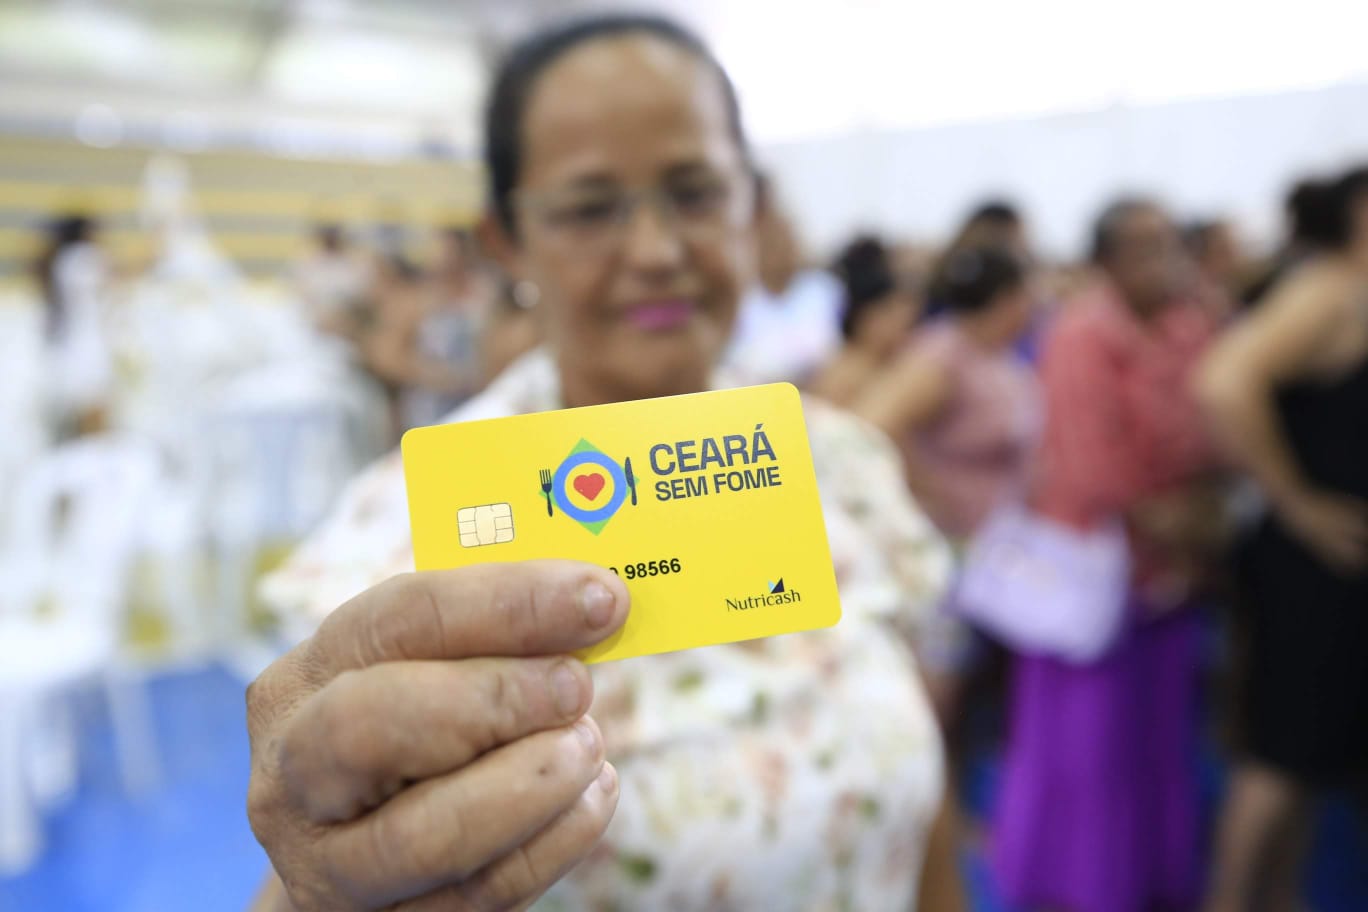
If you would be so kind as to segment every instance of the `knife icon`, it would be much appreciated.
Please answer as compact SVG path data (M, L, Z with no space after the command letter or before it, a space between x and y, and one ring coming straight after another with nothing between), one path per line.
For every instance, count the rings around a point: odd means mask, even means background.
M624 465L625 477L626 482L629 487L631 496L631 502L633 506L637 506L637 496L636 481L634 476L630 456L625 461Z

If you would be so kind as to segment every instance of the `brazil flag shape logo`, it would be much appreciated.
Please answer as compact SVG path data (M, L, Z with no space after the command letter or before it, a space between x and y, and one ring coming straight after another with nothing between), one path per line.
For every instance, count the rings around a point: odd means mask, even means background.
M623 468L616 462L587 440L581 439L556 469L549 493L544 491L542 496L552 498L555 508L595 535L599 534L624 503L628 490L628 485Z

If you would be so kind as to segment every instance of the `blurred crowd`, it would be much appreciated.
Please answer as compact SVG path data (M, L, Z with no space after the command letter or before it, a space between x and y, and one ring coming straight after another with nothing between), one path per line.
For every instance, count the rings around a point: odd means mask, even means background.
M879 427L899 448L910 493L961 557L962 573L919 643L919 663L956 769L982 748L1003 751L1002 787L991 823L993 876L1008 899L1042 907L1104 909L1143 881L1159 908L1186 908L1208 880L1211 911L1294 908L1313 804L1324 788L1362 783L1368 765L1368 423L1368 171L1360 169L1301 182L1287 193L1285 236L1275 251L1251 251L1220 213L1176 213L1148 197L1120 197L1098 212L1084 257L1049 263L1034 247L1028 214L1006 199L983 200L941 245L860 235L825 263L808 257L775 182L761 180L755 286L746 294L721 368L733 384L789 381ZM319 224L310 247L244 331L240 301L197 304L226 322L164 323L140 336L138 314L224 280L189 254L136 269L110 262L93 219L73 215L54 221L32 272L42 323L34 384L42 404L34 455L81 439L157 427L187 473L198 462L188 446L210 430L183 410L224 402L224 414L276 409L298 388L301 423L337 406L341 453L308 456L302 475L332 478L272 535L295 538L322 515L348 475L393 446L404 429L436 423L541 342L536 292L506 278L474 226L453 226L416 240L383 227ZM1117 518L1128 571L1114 619L1089 642L998 608L990 543L1064 528L1097 538L1071 547L1104 547L1101 517ZM1236 770L1210 852L1198 816L1194 762L1203 730L1219 730ZM268 491L303 442L275 426L235 440L267 461L253 482ZM165 367L180 351L207 372L204 351L223 355L211 377L216 398L177 398L205 379ZM139 403L152 375L164 369L159 425ZM201 500L236 476L227 470L202 481ZM21 467L13 466L0 500L19 497ZM234 458L230 437L213 437L217 463ZM321 366L305 383L297 371L304 352ZM1080 576L1103 565L1069 552ZM966 814L959 835L975 838ZM261 395L240 388L252 376Z
M910 356L933 328L959 324L965 313L992 312L998 295L1015 295L995 331L1024 365L1035 363L1044 329L1058 312L1104 275L1095 258L1046 262L1034 253L1025 216L1007 199L984 200L944 245L863 235L852 239L826 263L809 258L772 181L762 176L756 285L745 297L725 364L737 383L789 381L846 408L890 380L890 370L929 364L936 358ZM454 225L421 233L391 224L359 225L319 223L311 233L308 252L271 286L319 338L341 342L355 368L385 394L390 442L408 428L434 423L483 387L519 355L539 344L534 301L523 297L478 242L473 225ZM110 405L119 392L117 325L136 288L158 279L163 263L113 262L101 246L99 221L84 214L56 216L46 229L31 275L50 360L44 397L49 436L57 441L108 426ZM1212 216L1174 222L1179 251L1173 267L1180 296L1222 326L1265 297L1283 276L1314 252L1329 185L1308 179L1292 187L1285 201L1286 237L1273 251L1247 251L1234 224Z
M393 225L355 231L362 241L337 224L319 224L311 237L310 249L276 285L293 314L317 338L338 345L357 374L384 394L387 443L409 428L433 423L480 389L518 355L536 345L536 330L530 314L486 259L480 257L468 227L444 227L416 240L394 239ZM119 381L113 369L118 344L112 327L138 290L157 280L157 266L112 263L100 247L98 222L86 216L74 215L55 219L32 272L43 310L43 335L50 354L47 422L52 436L59 440L108 427Z

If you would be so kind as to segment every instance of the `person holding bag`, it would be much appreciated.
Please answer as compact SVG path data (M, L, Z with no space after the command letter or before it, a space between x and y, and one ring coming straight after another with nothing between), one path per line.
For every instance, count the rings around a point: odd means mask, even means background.
M1067 632L1070 621L1100 630L1084 650L1070 649L1067 639L1044 637L1014 655L1003 785L995 821L992 866L1004 899L1015 907L1066 909L1072 912L1129 912L1193 905L1199 888L1197 794L1191 766L1196 726L1197 615L1191 609L1196 547L1206 532L1202 482L1213 461L1189 387L1190 372L1211 337L1211 324L1199 309L1177 297L1184 266L1178 233L1161 208L1146 200L1123 200L1106 209L1094 228L1093 257L1103 279L1089 295L1066 308L1046 338L1041 368L1046 412L1040 466L1025 511L1011 528L1021 537L1016 572L1046 603L1019 609L1064 614L1054 629Z

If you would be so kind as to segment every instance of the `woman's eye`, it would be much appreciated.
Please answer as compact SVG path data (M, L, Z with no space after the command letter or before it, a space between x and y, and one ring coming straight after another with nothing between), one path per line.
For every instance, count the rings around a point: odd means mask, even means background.
M677 211L685 214L704 213L712 211L721 200L723 193L722 188L714 184L701 184L697 185L675 187L670 190L670 199Z
M616 201L607 199L589 200L568 204L553 211L552 220L559 224L573 226L592 226L610 223L614 220L619 207Z

